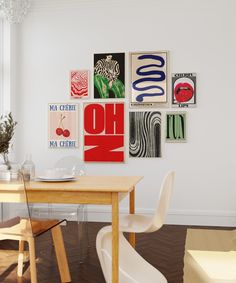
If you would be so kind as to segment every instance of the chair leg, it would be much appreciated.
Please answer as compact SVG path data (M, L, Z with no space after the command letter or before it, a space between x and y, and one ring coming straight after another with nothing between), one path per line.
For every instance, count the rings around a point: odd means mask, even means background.
M57 225L51 229L55 250L58 266L60 274L61 280L63 283L70 282L71 282L70 272L69 270L67 258L64 245L61 229L59 225Z
M29 240L28 238L29 249L30 265L31 281L31 283L37 283L37 279L36 264L35 247L35 243L34 238L30 238Z
M23 273L24 257L24 249L25 241L21 240L19 242L19 249L18 260L17 275L18 277L22 277Z
M85 204L83 211L84 217L84 221L86 233L87 245L87 254L88 252L88 248L90 247L89 238L88 223L88 216L87 207Z
M82 263L83 263L88 255L89 242L88 233L87 213L87 207L84 205L79 205L79 206L77 209L77 216L78 232L78 236L79 244L78 242L79 250L79 262Z

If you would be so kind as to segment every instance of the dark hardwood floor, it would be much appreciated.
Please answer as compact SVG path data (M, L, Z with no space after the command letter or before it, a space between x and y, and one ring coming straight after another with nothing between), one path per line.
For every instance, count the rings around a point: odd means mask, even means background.
M184 249L187 226L165 225L158 231L153 233L137 235L137 242L136 249L146 260L161 271L165 276L169 283L183 283L183 265ZM63 234L73 283L105 283L96 252L95 241L97 233L101 227L108 225L105 223L88 223L89 235L89 246L88 255L84 262L80 263L78 243L77 224L71 221L67 226L62 226ZM50 232L42 235L36 239L37 269L39 283L59 283L60 279L53 248ZM0 262L0 282L15 283L15 282L22 283L30 282L29 266L26 263L24 276L22 280L17 280L16 275L16 264L12 264L8 267L2 267ZM0 241L0 249L17 249L16 243L12 241Z

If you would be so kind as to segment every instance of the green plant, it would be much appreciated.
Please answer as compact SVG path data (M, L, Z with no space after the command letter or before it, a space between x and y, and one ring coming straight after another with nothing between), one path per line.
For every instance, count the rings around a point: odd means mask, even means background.
M6 115L1 115L0 120L0 155L2 155L4 162L7 166L8 170L12 169L11 168L11 167L8 157L10 145L11 140L14 134L15 127L17 124L18 123L14 121L11 113L10 113Z

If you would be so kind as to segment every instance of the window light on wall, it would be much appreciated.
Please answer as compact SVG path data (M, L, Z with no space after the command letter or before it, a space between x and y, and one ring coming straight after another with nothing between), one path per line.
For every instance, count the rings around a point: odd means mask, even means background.
M30 6L30 0L0 0L0 11L2 11L4 18L6 18L9 23L21 23L27 13Z

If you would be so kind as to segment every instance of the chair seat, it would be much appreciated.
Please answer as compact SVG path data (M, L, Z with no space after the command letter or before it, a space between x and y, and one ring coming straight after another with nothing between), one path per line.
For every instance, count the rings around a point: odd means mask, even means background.
M13 218L3 222L0 222L0 228L4 228L11 227L15 225L20 223L20 217L15 217Z
M57 220L44 220L36 219L38 220L31 219L31 222L29 219L25 219L25 218L20 219L20 217L16 217L14 218L4 222L0 228L0 237L1 239L6 238L7 235L18 236L16 235L21 235L24 233L25 237L30 237L39 235L49 230L53 227L57 225L58 225L59 221Z
M236 283L236 251L229 251L225 252L219 251L206 251L192 250L188 250L187 255L186 261L186 265L187 265L185 269L187 274L185 274L185 279L186 277L185 283L231 283Z
M150 226L151 225L153 216L140 215L136 214L127 214L129 215L120 216L120 225L119 229L121 232L125 232L142 233L147 231Z
M42 219L31 219L31 221L32 231L35 236L39 235L49 230L53 227L57 225L60 221L53 219L48 220Z

